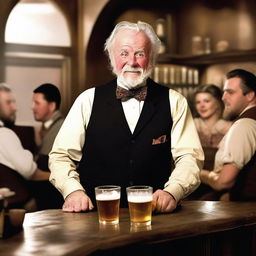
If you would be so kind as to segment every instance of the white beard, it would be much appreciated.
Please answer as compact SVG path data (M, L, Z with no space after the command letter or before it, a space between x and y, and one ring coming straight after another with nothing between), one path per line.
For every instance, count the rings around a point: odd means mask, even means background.
M151 69L149 69L145 71L141 68L134 68L127 65L125 66L124 66L121 72L122 73L117 74L117 78L118 80L125 88L130 89L138 88L139 87L145 85L145 83L151 72ZM137 71L141 73L141 74L138 78L134 79L129 77L127 79L124 75L125 70L126 71Z

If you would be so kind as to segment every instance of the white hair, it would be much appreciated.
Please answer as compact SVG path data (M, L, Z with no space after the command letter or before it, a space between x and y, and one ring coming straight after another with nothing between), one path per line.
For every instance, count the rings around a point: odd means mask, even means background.
M156 59L158 55L161 42L160 40L153 29L152 26L147 23L139 21L137 23L133 23L126 21L122 21L116 25L114 29L110 35L107 39L105 43L105 47L104 49L107 53L109 57L112 66L114 69L113 57L112 53L113 47L113 45L115 41L117 33L122 30L133 30L139 32L143 32L148 38L151 44L150 57L150 67L148 68L152 68L155 65Z
M0 91L4 91L9 92L11 91L10 86L6 83L0 83Z

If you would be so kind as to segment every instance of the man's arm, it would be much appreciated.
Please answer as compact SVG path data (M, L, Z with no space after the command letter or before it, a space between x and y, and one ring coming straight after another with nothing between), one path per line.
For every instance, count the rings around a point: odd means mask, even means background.
M240 170L234 165L232 164L225 164L221 170L219 174L206 170L202 170L200 174L201 181L205 184L210 186L215 190L219 191L228 189L232 188L235 183L235 182Z
M216 190L221 191L219 190L229 189L233 186L235 182L240 170L249 162L255 152L256 144L256 124L254 120L246 119L241 119L234 123L220 143L219 148L216 154L215 159L215 169L211 171L202 170L200 174L201 179L203 183L207 184Z
M89 197L85 194L83 186L80 183L79 175L77 171L77 167L76 163L80 161L82 157L82 151L85 139L85 130L90 118L90 117L94 94L94 90L89 89L78 97L71 108L56 137L51 151L49 155L49 166L51 173L49 180L62 194L65 200L63 207L63 211L84 211L92 209Z
M2 163L7 166L16 171L22 176L26 179L30 179L30 178L34 173L37 167L36 163L33 161L33 157L32 153L28 150L25 150L22 145L21 142L18 137L11 129L3 127L1 131L1 142L3 146L2 146L0 150L1 158Z
M50 173L46 171L43 171L39 169L36 169L32 176L31 175L30 180L39 181L47 181L49 179Z
M176 200L175 204L195 190L199 186L200 182L199 174L203 164L204 156L203 152L194 123L193 118L186 100L183 96L179 94L172 90L170 90L170 96L171 111L173 123L172 127L171 136L171 149L175 167L170 176L168 181L165 185L164 191L170 193L169 201Z

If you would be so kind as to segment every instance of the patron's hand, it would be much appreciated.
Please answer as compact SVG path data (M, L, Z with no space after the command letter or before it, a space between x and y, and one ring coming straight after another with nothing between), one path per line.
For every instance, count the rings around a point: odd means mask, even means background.
M78 190L73 192L67 196L63 205L62 210L65 212L75 212L88 211L93 209L94 207L90 199L83 190Z
M153 193L153 211L157 212L168 213L166 212L171 212L176 209L177 204L175 199L174 199L172 195L165 191L159 189Z
M200 175L201 182L207 185L209 185L209 173L211 173L207 170L201 170Z

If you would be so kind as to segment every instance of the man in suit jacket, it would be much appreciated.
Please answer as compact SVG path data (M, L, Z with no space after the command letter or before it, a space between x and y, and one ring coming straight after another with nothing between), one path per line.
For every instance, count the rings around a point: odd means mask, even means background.
M64 119L59 109L61 102L61 95L58 88L54 84L46 83L42 84L33 91L33 99L32 108L34 115L35 120L42 122L41 129L39 133L40 137L40 144L39 144L37 157L36 157L39 168L45 171L49 172L48 163L48 155L52 147L55 138L64 120ZM39 209L58 208L62 207L63 200L61 195L49 181L43 182L36 182L33 187L36 193L35 195ZM50 196L51 200L48 200Z
M154 190L153 199L156 203L155 211L164 212L172 212L176 207L178 202L197 188L200 182L199 175L204 156L186 99L178 93L160 85L151 80L149 76L154 66L159 51L160 41L149 24L142 22L135 23L121 22L115 28L105 44L105 49L109 56L113 71L117 78L105 85L89 89L82 93L76 100L64 122L57 136L50 155L49 165L51 171L50 180L64 196L65 200L63 211L73 212L92 210L95 204L94 186L112 184L121 186L121 207L127 207L127 200L125 194L125 187L133 185L151 185ZM172 163L174 163L174 168L172 171Z
M49 156L48 155L51 149L56 136L64 120L64 119L59 109L61 102L61 96L58 88L54 85L49 83L45 83L34 89L33 98L32 108L35 120L42 122L40 133L40 139L41 141L39 147L39 155Z

